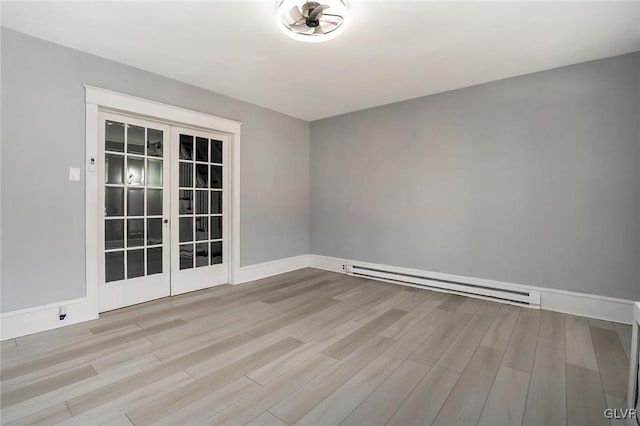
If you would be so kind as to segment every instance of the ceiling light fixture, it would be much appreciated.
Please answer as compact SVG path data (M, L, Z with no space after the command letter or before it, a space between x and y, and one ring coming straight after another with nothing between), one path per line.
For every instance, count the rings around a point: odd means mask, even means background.
M339 35L343 31L347 18L345 3L341 0L321 0L317 1L297 0L281 0L278 12L278 24L282 31L288 36L298 41L311 42L320 42L332 39Z

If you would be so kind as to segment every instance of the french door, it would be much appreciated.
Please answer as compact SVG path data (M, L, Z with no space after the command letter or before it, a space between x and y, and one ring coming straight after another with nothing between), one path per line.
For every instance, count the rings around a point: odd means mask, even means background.
M171 126L164 123L102 111L99 115L99 152L102 161L97 161L99 189L98 272L99 308L101 312L228 282L227 223L227 136Z
M178 182L172 186L171 205L172 214L171 241L171 294L179 294L226 283L228 282L228 245L226 241L228 233L227 215L228 195L228 167L226 167L228 155L228 140L226 136L197 130L176 127L172 127L171 147L172 151L172 182Z

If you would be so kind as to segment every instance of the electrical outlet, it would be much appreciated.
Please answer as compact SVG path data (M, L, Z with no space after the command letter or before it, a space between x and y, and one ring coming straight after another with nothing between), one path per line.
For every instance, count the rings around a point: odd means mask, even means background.
M59 308L59 320L62 321L66 318L67 314L67 311L66 306L63 306Z

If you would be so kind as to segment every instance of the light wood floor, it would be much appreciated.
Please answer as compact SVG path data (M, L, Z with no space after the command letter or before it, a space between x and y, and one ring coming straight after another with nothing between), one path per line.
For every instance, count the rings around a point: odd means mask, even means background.
M545 311L539 311L356 278L310 269L306 269L240 286L226 286L155 301L102 315L98 320L22 338L2 342L2 424L139 425L143 424L358 425L607 425L603 409L624 407L630 336L630 327Z

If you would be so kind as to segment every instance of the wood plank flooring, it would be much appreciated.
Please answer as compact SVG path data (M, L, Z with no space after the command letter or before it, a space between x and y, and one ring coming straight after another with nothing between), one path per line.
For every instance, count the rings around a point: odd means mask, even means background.
M610 425L603 415L604 408L622 408L626 393L630 327L563 314L516 307L310 269L305 269L238 286L224 286L159 300L103 314L98 320L2 342L0 420L2 425L195 425L474 425Z

